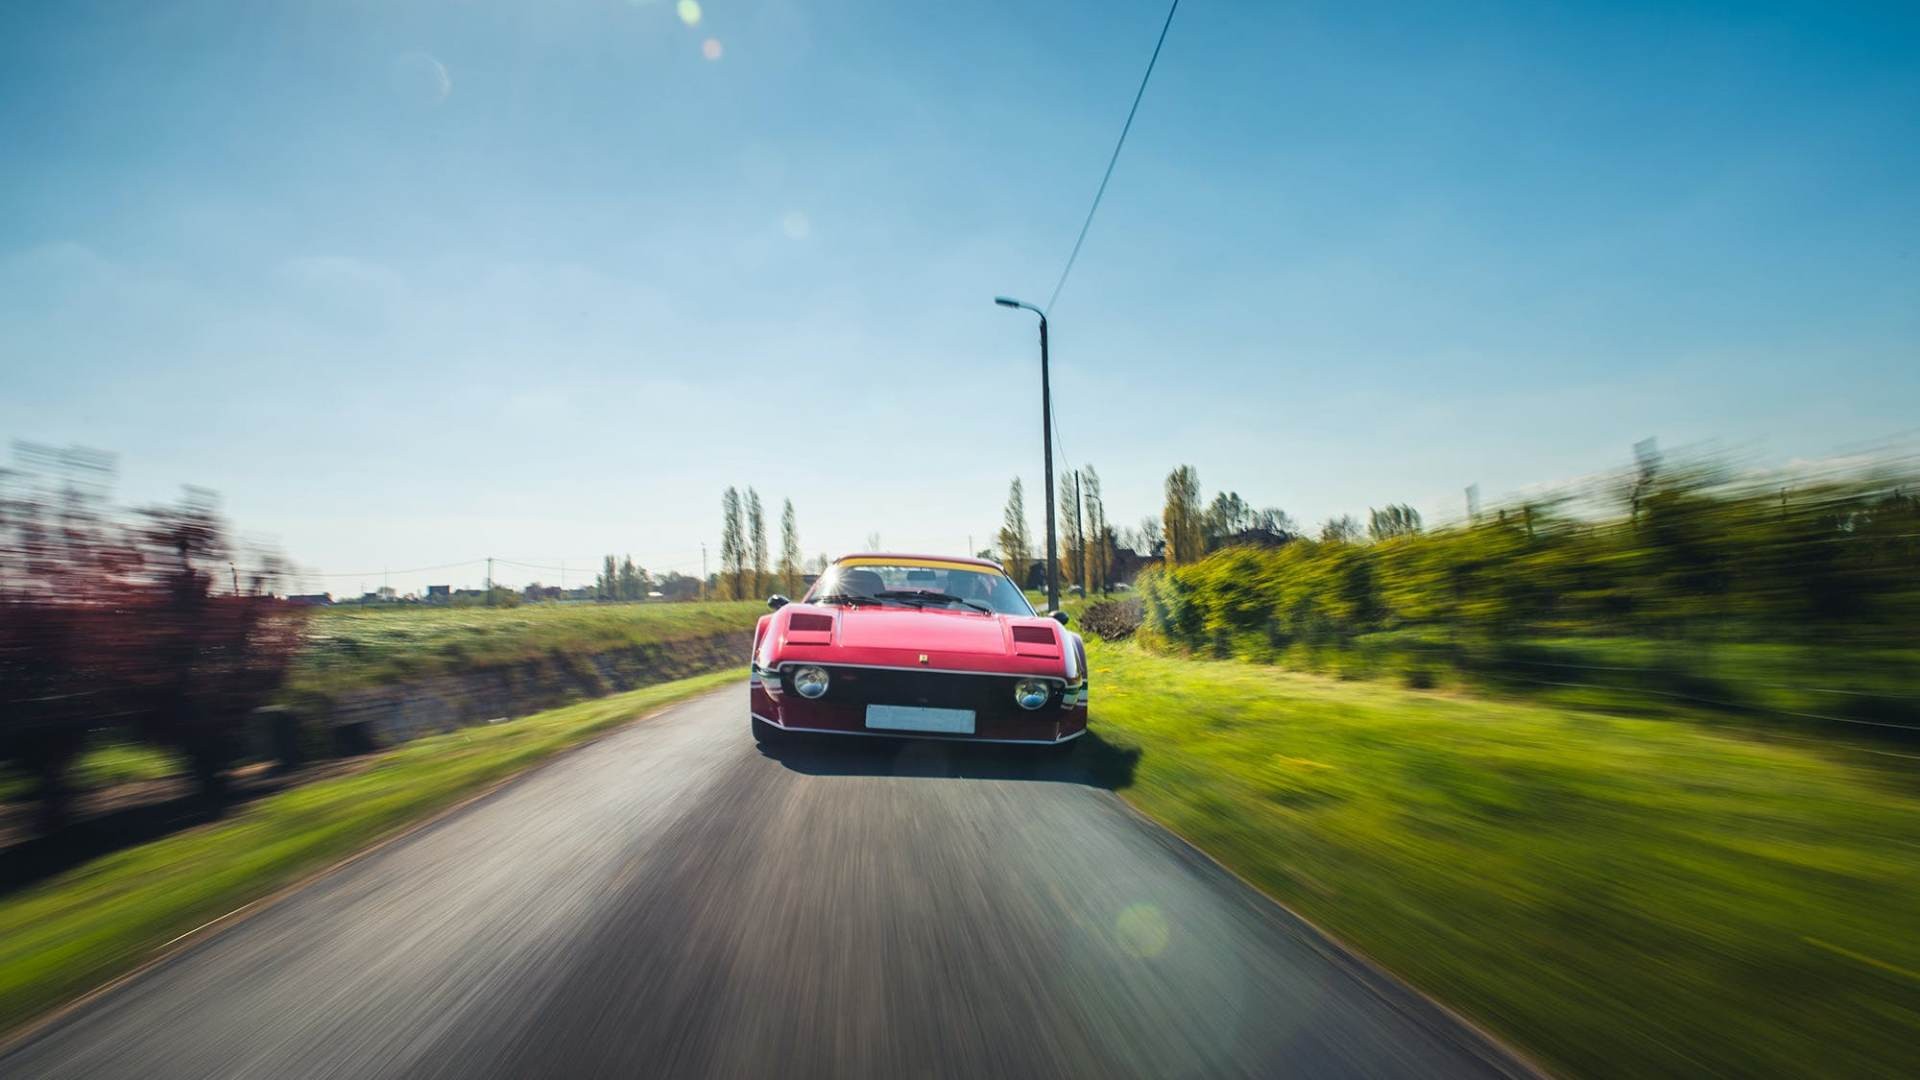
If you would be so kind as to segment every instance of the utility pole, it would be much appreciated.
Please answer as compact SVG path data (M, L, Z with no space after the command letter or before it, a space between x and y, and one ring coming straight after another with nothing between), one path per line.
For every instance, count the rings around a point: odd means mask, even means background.
M707 599L707 546L703 541L701 545L702 559L702 570L699 587L699 596L703 601Z
M1043 492L1046 498L1047 565L1048 606L1051 611L1059 609L1059 591L1056 528L1056 495L1053 482L1052 434L1048 348L1048 322L1045 313L1033 305L1008 297L995 297L995 303L1004 307L1030 310L1039 317L1039 333L1041 357L1044 469Z
M236 596L240 595L240 591L237 576L237 568L234 563L230 561L229 565L232 578L233 591Z
M485 581L486 601L486 606L493 606L494 602L492 572L494 559L490 555L486 561L487 565Z
M1048 608L1057 612L1060 606L1055 514L1055 494L1053 480L1052 436L1048 350L1048 325L1045 315L1041 314L1039 320L1039 335L1041 347L1042 396L1043 400L1043 446L1045 461L1046 522L1048 559Z

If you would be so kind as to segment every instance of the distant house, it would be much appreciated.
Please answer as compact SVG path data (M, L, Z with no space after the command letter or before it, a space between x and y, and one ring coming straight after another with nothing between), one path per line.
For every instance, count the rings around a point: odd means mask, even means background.
M1113 557L1111 567L1111 580L1117 584L1129 584L1136 580L1142 570L1150 566L1156 565L1163 561L1160 557L1142 554L1130 548L1122 546L1116 546L1113 551Z
M424 602L431 604L445 604L451 601L451 587L447 585L428 585L424 595Z
M559 601L565 593L559 586L543 586L535 584L529 584L523 591L523 595L526 600L535 602L542 601Z
M1230 547L1280 547L1297 538L1289 532L1257 528L1249 528L1219 539L1216 543L1215 550Z
M319 594L296 594L287 596L287 601L290 605L299 606L331 606L334 602L329 592Z

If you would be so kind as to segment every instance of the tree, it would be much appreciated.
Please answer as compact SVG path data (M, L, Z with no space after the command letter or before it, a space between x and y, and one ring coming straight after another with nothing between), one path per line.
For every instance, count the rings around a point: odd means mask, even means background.
M1113 533L1106 518L1099 477L1095 469L1089 464L1082 472L1083 496L1090 538L1088 552L1085 556L1089 570L1088 592L1098 589L1103 592L1108 591L1111 581Z
M1357 541L1361 533L1357 520L1350 515L1341 515L1340 517L1326 519L1320 526L1320 537L1321 542L1346 544Z
M1062 547L1062 574L1067 586L1082 582L1084 574L1084 526L1075 474L1069 471L1061 476L1059 484L1059 511Z
M1254 514L1251 507L1235 492L1220 492L1208 507L1203 523L1208 551L1217 550L1232 538L1250 530L1254 522Z
M1166 479L1165 488L1166 503L1163 512L1163 521L1167 562L1175 565L1196 561L1205 554L1205 529L1200 505L1201 489L1196 470L1192 466L1182 465L1173 470Z
M746 569L747 549L741 499L736 488L729 486L723 494L723 530L721 539L719 585L724 599L743 599L746 595Z
M1003 523L997 535L998 546L1002 557L1002 564L1018 586L1026 587L1032 560L1031 536L1027 522L1022 481L1016 476L1011 482L1007 501L1003 513Z
M284 681L303 636L300 614L265 595L215 594L217 573L232 566L235 558L210 493L191 489L181 504L143 510L144 524L133 532L146 570L145 588L129 598L120 615L136 627L137 646L122 657L118 674L124 707L145 740L174 749L188 759L202 796L215 799L225 794L225 770L245 754L247 728L252 711L268 702Z
M602 570L596 579L595 590L596 599L600 601L612 601L618 599L618 573L615 555L608 554L604 557Z
M686 601L698 599L702 588L702 582L697 578L675 571L669 571L656 580L655 584L665 600L672 601Z
M790 498L783 501L781 524L781 553L779 565L780 588L790 597L797 597L803 589L802 558L797 537L796 513Z
M619 567L617 592L620 599L631 601L644 600L647 589L647 577L645 571L637 567L629 554Z
M1286 512L1276 507L1269 507L1258 512L1255 516L1254 528L1258 531L1268 534L1277 541L1291 538L1299 534L1298 526Z
M1422 530L1422 523L1420 514L1407 504L1390 504L1382 509L1369 509L1368 535L1376 542L1419 534Z
M1161 557L1164 553L1166 544L1161 518L1149 515L1142 518L1137 529L1131 547L1139 554L1153 558Z
M769 591L770 580L768 534L761 500L756 491L749 486L747 504L747 518L750 537L750 547L752 578L752 596L757 599L765 596Z

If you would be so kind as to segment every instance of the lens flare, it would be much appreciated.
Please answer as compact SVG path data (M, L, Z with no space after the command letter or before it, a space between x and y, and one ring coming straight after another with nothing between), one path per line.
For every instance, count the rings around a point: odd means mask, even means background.
M416 50L402 53L394 58L390 66L391 79L396 92L409 103L428 107L439 106L451 94L452 82L448 69L436 58L425 52Z
M680 19L689 27L698 25L702 17L702 7L696 0L678 0L676 10Z
M708 61L716 61L720 59L723 53L722 44L715 38L707 38L702 45L702 54Z
M1163 915L1155 905L1148 903L1137 903L1124 908L1115 919L1115 933L1122 947L1136 957L1150 958L1158 955L1166 949L1170 936L1170 929Z
M786 213L783 217L781 223L782 230L788 238L796 241L806 239L810 233L810 222L806 214L796 210Z

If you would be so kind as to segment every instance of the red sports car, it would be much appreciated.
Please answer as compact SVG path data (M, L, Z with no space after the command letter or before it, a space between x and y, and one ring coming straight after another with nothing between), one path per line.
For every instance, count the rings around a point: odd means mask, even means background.
M1065 629L1065 615L1038 616L998 564L980 559L857 553L834 562L799 603L775 595L756 629L750 685L751 726L755 739L765 744L787 731L1052 745L1083 735L1087 720L1085 651L1080 636Z

